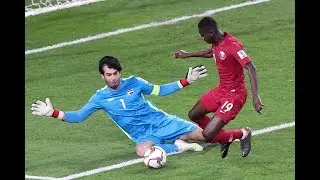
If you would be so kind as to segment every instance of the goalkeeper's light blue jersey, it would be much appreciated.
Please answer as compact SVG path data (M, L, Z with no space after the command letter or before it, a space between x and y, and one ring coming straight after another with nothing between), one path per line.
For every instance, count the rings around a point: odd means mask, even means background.
M167 114L153 105L150 101L146 100L144 95L148 95L153 94L163 96L170 94L177 91L182 88L182 87L179 81L170 83L163 85L154 85L139 77L131 76L130 77L121 79L119 88L115 90L111 89L106 86L97 91L81 109L77 111L71 111L65 112L65 121L72 123L76 123L81 122L97 110L103 110L131 139L137 142L141 134L148 132L157 127L163 127L174 119L182 120L175 116Z

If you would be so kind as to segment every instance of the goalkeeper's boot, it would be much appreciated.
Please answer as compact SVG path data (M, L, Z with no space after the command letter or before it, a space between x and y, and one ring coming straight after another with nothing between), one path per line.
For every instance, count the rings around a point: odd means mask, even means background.
M240 147L242 152L242 156L245 157L248 155L251 149L251 140L252 130L248 127L244 128L242 128L243 136L240 141Z
M187 143L184 141L180 139L178 139L173 143L178 146L179 152L192 151L203 151L203 147L197 143Z
M228 142L228 143L221 144L221 157L224 158L228 155L229 147L230 146L232 142Z

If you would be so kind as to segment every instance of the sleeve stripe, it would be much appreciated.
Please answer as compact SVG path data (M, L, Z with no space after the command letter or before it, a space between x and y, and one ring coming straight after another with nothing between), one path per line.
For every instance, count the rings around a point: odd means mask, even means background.
M66 114L62 111L59 111L59 114L57 118L63 120L64 120L64 114Z
M180 81L177 81L177 83L180 89L184 87L183 86Z
M154 84L153 89L151 93L151 94L155 95L159 95L160 91L160 86L159 85L155 85Z

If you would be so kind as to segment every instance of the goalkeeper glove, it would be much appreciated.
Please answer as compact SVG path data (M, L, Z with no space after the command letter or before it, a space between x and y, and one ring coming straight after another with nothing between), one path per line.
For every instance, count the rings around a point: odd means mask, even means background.
M46 98L46 103L40 100L38 100L34 103L31 106L31 110L33 115L43 116L52 117L56 118L63 119L64 115L64 112L57 109L54 109L49 98Z
M207 68L206 70L205 66L201 65L200 66L190 67L185 77L185 79L181 79L180 82L183 87L184 87L200 79L201 78L207 77L208 73L207 75Z

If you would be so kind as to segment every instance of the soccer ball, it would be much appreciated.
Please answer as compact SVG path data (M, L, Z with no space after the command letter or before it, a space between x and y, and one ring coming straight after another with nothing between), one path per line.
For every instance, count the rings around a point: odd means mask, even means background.
M165 165L167 158L166 152L160 147L158 146L153 146L145 152L143 159L144 164L148 167L154 169L162 168Z

